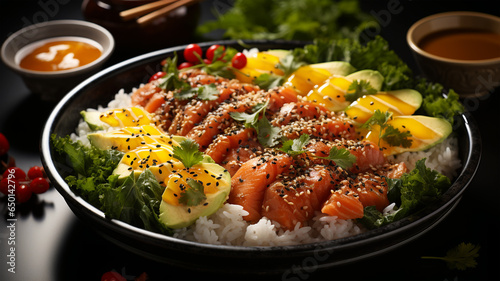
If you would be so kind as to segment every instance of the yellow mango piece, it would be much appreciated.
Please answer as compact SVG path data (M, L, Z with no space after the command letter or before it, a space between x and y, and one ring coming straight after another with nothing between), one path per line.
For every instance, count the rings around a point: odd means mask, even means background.
M301 95L305 95L310 92L313 88L326 80L331 75L329 71L319 68L314 68L310 66L302 66L295 71L288 79L284 85L291 87L297 91Z
M260 52L253 56L247 57L247 65L241 69L234 72L237 79L244 83L250 83L256 78L262 74L266 73L270 74L274 74L282 76L284 73L281 69L277 68L279 61L279 57L264 52Z
M109 110L101 114L99 119L103 122L113 127L117 127L118 126L122 127L129 126L138 126L150 124L151 120L148 113L141 108L137 107L132 107L130 108L126 108Z

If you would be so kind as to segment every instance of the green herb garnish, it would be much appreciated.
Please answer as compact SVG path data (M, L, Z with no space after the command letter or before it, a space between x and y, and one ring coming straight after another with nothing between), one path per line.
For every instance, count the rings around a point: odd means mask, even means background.
M298 139L288 140L285 141L280 149L282 151L292 156L300 155L301 154L306 152L307 151L303 148L308 144L310 140L310 136L307 134L302 134Z
M189 168L196 164L197 164L203 160L203 153L199 151L199 146L196 142L191 139L187 139L180 142L180 146L173 146L173 157L179 160L183 163L186 168Z
M183 100L190 99L196 97L201 100L215 100L219 97L219 92L218 92L215 84L209 84L207 85L201 85L197 87L184 89L179 92L174 93L174 97L179 100Z
M479 256L479 252L480 246L469 243L463 243L463 242L455 247L451 249L447 252L446 256L443 257L425 256L420 257L423 259L436 259L445 261L449 269L465 270L468 268L475 268L477 264L475 259Z
M181 193L179 200L179 203L183 204L187 206L196 206L200 204L201 202L207 198L204 192L204 188L202 184L195 180L191 178L188 178L186 182L189 186L190 187L186 188L185 192Z
M265 115L265 110L269 103L268 99L265 103L255 105L252 109L252 113L250 114L243 112L230 112L230 116L237 121L244 122L246 128L252 128L256 130L258 137L259 142L263 145L268 147L272 147L278 144L279 140L281 137L281 129L272 125L269 121ZM258 117L262 115L261 119Z
M352 155L348 149L342 148L332 147L329 152L329 155L326 157L319 157L317 158L324 159L334 161L336 165L337 165L344 169L348 169L351 168L356 161L356 156Z
M402 132L398 129L387 123L388 121L392 119L392 113L388 111L384 113L377 109L372 116L361 127L369 129L377 125L380 127L379 134L379 139L378 144L380 147L380 140L384 140L386 142L391 146L400 146L406 148L410 147L412 143L411 134L409 131Z
M352 102L353 102L359 98L366 95L373 95L377 93L377 90L371 86L370 82L365 80L356 80L351 83L351 84L348 89L348 91L344 96L347 101Z
M166 74L159 86L161 88L167 91L170 91L179 89L181 90L190 89L190 84L185 81L179 78L179 71L177 68L177 62L178 60L176 52L173 57L167 58L163 69Z

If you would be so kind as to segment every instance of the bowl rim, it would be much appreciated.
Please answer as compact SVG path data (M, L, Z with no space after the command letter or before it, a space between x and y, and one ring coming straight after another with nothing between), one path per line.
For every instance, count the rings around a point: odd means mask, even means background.
M1 49L1 57L3 62L14 71L23 75L35 77L57 78L66 76L77 75L84 72L90 71L95 67L105 62L111 55L115 47L115 40L111 33L103 27L94 23L81 20L53 20L51 21L42 22L27 26L11 34L3 43ZM59 25L78 25L101 33L107 38L109 45L107 48L100 42L82 35L77 35L71 34L56 36L59 37L80 37L96 41L102 48L102 54L95 60L85 65L71 69L55 71L38 71L21 68L18 64L15 63L14 58L11 59L7 58L7 49L14 40L23 34L41 28L49 28L52 26L57 26ZM38 39L23 45L20 49L25 46L39 41L43 41L54 37L47 37Z
M500 57L492 58L488 59L474 60L464 60L447 58L435 55L421 49L418 45L418 42L413 41L413 35L416 29L420 27L423 24L434 20L443 18L448 17L473 17L487 19L496 22L500 28L500 17L485 13L469 11L452 11L450 12L446 12L434 14L422 18L411 25L407 32L406 39L407 43L412 51L420 55L436 61L439 61L459 65L467 65L469 66L484 65L500 63ZM433 32L426 34L427 36Z
M117 70L140 63L144 64L152 58L174 53L183 50L186 45L151 52L129 59L104 69L85 80L64 96L55 107L47 120L42 132L40 145L41 159L49 177L66 201L71 201L79 204L90 212L93 217L103 223L109 224L109 228L118 229L126 232L128 236L141 235L149 239L153 239L158 243L175 243L180 246L195 247L202 250L215 251L220 251L225 254L232 254L236 252L244 254L261 254L285 251L290 254L305 251L314 251L319 248L330 249L346 249L354 244L359 245L365 245L382 238L387 238L398 233L403 233L414 226L413 224L435 216L438 212L447 210L452 206L456 205L456 200L442 199L428 207L433 207L431 212L417 217L412 216L379 228L367 235L360 234L334 240L295 245L273 246L242 246L216 245L190 241L149 231L115 219L108 219L102 211L98 209L73 192L59 173L52 159L52 150L50 142L56 119L71 101L77 97L79 92L83 90L90 83ZM461 117L469 140L469 152L464 159L460 173L445 194L452 193L451 198L459 199L472 179L479 166L481 151L480 137L477 126L470 126L476 123L471 117L462 113ZM241 42L236 40L203 42L199 44L203 49L213 44L226 45L237 44ZM249 45L269 40L252 40L243 42ZM411 238L406 240L407 243L426 231L425 229L417 233ZM289 41L271 41L277 44ZM466 171L465 167L472 166L472 170ZM397 246L406 242L400 242Z

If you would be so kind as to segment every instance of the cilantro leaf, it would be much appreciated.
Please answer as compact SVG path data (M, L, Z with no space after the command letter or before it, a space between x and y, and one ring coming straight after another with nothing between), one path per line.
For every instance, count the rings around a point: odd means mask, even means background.
M366 95L373 95L377 93L377 90L371 86L370 82L366 80L354 80L350 86L349 85L348 91L344 96L347 101L352 102L353 102L359 98Z
M406 148L411 147L412 143L412 139L408 139L412 136L410 132L408 131L401 132L399 129L393 127L392 125L388 125L383 132L383 133L380 137L380 139L382 139L386 141L390 146L400 146Z
M175 52L174 57L170 57L166 59L166 64L165 62L164 70L166 74L159 86L161 88L168 91L179 89L183 90L185 89L189 89L190 87L189 83L179 78L179 72L177 68L177 55Z
M329 152L329 156L325 157L319 157L317 158L324 159L334 161L336 165L337 165L344 169L348 169L357 161L356 156L352 155L348 149L342 148L338 149L337 147L332 147Z
M254 79L253 83L257 85L262 89L267 89L267 90L278 87L283 84L284 80L284 76L274 75L276 74L263 73L258 76L258 77Z
M183 163L186 168L189 168L203 160L203 153L199 151L199 146L196 142L191 139L187 139L180 142L180 146L173 146L173 157L179 160Z
M437 259L445 261L447 264L448 268L452 269L465 270L468 268L475 268L477 264L475 259L479 256L479 252L480 246L469 243L463 243L463 242L455 247L451 249L447 252L446 256L443 257L425 256L420 257L423 259Z
M378 109L376 110L375 110L373 115L360 127L368 129L376 125L382 126L381 127L385 124L391 119L392 115L392 113L388 111L384 112L383 112Z
M260 113L264 111L269 103L269 101L264 102L266 103L262 103L255 105L252 109L253 113L249 114L245 112L230 112L229 114L233 119L237 121L244 122L245 126L248 128L255 126L258 122Z
M211 83L213 84L203 85L193 88L189 88L181 89L181 91L174 93L174 98L178 99L179 100L183 100L190 99L196 96L197 96L198 99L203 100L215 100L218 98L219 94L215 84Z
M282 70L284 72L284 76L287 77L297 70L297 69L306 64L303 62L297 61L294 56L293 54L289 54L281 58L280 57L279 63L277 66L277 68Z
M268 147L272 147L278 144L281 137L281 129L278 127L272 126L272 125L266 117L265 115L255 124L254 128L256 129L259 142L263 145Z
M203 100L215 100L219 97L219 93L215 84L211 83L213 84L203 85L198 87L198 93L197 91L198 97L198 99Z
M201 202L207 198L204 192L204 188L202 184L195 180L191 178L188 178L186 183L190 186L186 189L186 191L181 194L178 202L187 206L196 206L200 204Z
M406 148L411 147L412 142L411 135L410 131L406 131L402 132L398 129L387 123L388 121L392 119L392 113L388 111L384 113L377 109L374 113L362 126L362 128L372 129L375 125L380 127L378 139L379 139L378 144L380 147L380 140L384 140L386 142L391 146L401 146Z
M249 114L245 112L231 112L230 115L234 120L244 122L246 128L252 128L256 130L259 142L263 145L268 147L272 147L278 144L279 140L281 137L281 129L272 125L266 117L265 114L265 110L269 102L269 99L264 103L255 105L252 109L253 113ZM259 119L259 117L262 113L262 118Z
M307 134L302 134L298 139L290 140L286 140L283 144L280 150L292 156L293 156L299 155L305 152L304 147L308 144L310 140L310 136Z

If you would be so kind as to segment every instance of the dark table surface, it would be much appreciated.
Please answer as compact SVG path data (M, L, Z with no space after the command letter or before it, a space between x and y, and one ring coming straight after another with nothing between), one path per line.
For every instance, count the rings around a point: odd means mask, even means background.
M34 197L27 204L19 205L16 210L17 220L15 233L16 249L16 274L8 272L7 262L9 233L5 216L0 220L0 280L99 280L104 272L113 270L121 273L130 281L145 271L152 280L170 280L174 279L243 280L263 279L268 280L367 280L379 279L400 280L500 280L500 221L498 209L500 187L495 177L500 167L498 160L500 156L497 112L500 105L500 93L498 89L482 98L470 101L466 105L480 128L483 146L481 163L475 177L465 192L458 206L437 226L422 236L390 252L348 265L322 270L313 270L292 276L231 276L223 274L209 274L158 263L135 255L107 241L76 217L55 189ZM7 136L11 144L10 154L15 157L18 166L26 170L33 165L41 165L38 146L41 129L54 104L40 100L25 87L21 79L4 65L0 63L0 131ZM443 11L460 10L471 10L500 15L500 10L495 1L417 1L391 0L375 4L370 1L362 1L364 10L378 16L383 27L381 33L404 60L417 72L405 40L406 31L413 22L427 15ZM0 41L4 42L8 35L35 20L36 13L42 10L40 3L55 3L57 9L50 13L50 20L61 19L83 19L80 7L82 1L42 0L38 1L16 0L0 0ZM444 262L420 259L425 255L444 256L448 250L463 241L481 245L477 267L463 271L449 270ZM210 11L216 6L225 7L232 1L205 1L202 5L202 21L213 17ZM397 3L400 8L396 14L383 13L388 2ZM131 55L115 52L108 65L127 59ZM6 200L0 197L0 210L5 213Z

